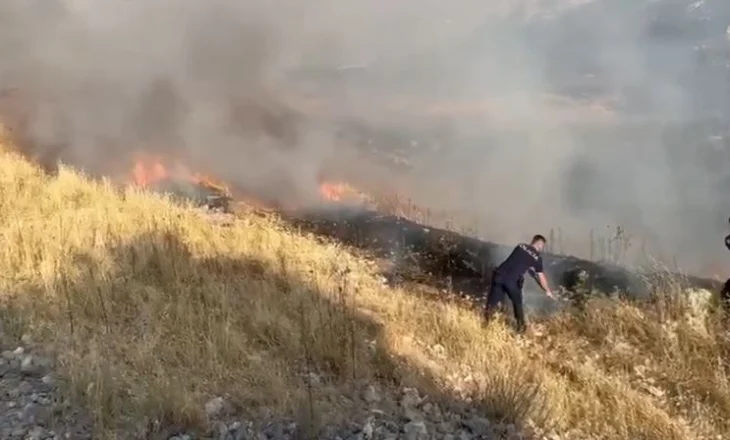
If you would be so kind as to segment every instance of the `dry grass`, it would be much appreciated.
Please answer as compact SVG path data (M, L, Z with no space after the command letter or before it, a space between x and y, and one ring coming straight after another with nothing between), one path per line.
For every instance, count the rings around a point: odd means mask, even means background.
M378 381L384 386L407 383L452 402L468 402L490 416L557 432L564 438L679 439L717 438L730 432L730 387L727 370L729 344L716 320L702 308L673 300L641 306L602 301L589 302L582 314L564 314L535 325L535 332L522 341L500 324L484 328L479 316L458 304L437 301L412 291L392 290L380 284L372 266L339 246L295 233L274 218L247 215L227 227L216 225L190 208L175 206L161 197L130 191L120 193L107 184L91 182L67 168L51 178L14 154L0 155L0 287L4 325L17 335L26 334L57 352L72 395L92 409L99 437L113 438L120 428L136 424L204 424L203 402L220 394L244 411L297 412L303 407L323 417L348 410L330 396L354 391L364 382ZM305 378L314 370L326 384L308 390Z

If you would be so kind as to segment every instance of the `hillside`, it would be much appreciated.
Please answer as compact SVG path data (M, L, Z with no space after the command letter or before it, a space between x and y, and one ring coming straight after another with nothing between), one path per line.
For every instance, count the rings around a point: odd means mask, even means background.
M49 438L69 432L71 419L95 438L198 438L401 438L700 439L730 438L730 385L727 368L730 343L717 318L702 301L689 301L668 282L658 290L654 302L641 306L600 299L589 303L583 312L568 311L535 324L530 334L518 340L502 323L484 328L477 314L460 303L446 301L419 288L391 289L381 282L374 265L340 245L301 235L273 216L251 213L222 218L134 190L118 191L108 184L91 181L66 167L52 178L15 154L0 155L0 260L3 340L1 438ZM57 376L61 391L31 392L32 387L51 383ZM33 366L56 369L40 381ZM29 404L45 410L23 419ZM42 357L56 359L53 366L39 361Z

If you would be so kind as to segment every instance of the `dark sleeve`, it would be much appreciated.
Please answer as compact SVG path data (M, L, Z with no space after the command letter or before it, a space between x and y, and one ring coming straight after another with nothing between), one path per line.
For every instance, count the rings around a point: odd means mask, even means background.
M542 273L543 271L543 261L541 256L539 256L535 263L534 268L534 272L537 273Z

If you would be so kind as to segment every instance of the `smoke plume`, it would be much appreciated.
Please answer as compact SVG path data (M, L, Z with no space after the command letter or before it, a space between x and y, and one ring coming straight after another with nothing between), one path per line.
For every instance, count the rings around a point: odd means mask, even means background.
M695 271L725 258L722 240L730 207L726 130L730 9L723 1L662 0L648 3L611 0L480 2L354 0L346 3L329 0L297 1L153 0L133 3L108 0L6 0L0 3L0 113L26 150L43 160L61 160L108 174L135 150L167 150L231 182L275 197L285 193L303 197L316 189L317 176L327 167L335 167L348 178L401 189L419 203L478 219L483 236L505 243L559 227L566 238L565 251L585 254L591 229L606 236L606 226L622 226L634 236L634 254L644 241L650 253ZM398 155L398 167L377 162ZM380 154L363 154L364 146Z

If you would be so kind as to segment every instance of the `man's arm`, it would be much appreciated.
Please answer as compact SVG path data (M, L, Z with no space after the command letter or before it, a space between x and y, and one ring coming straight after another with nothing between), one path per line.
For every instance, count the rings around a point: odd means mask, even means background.
M530 274L550 298L555 299L554 295L549 287L546 276L543 272L538 272L531 268L529 271Z
M545 292L547 296L553 299L555 299L555 297L549 287L546 276L543 272L536 272L536 277L538 282L540 286Z
M533 268L535 275L537 281L540 286L550 298L555 299L555 297L550 289L548 284L547 279L543 272L543 262L542 257L538 257L536 262Z

